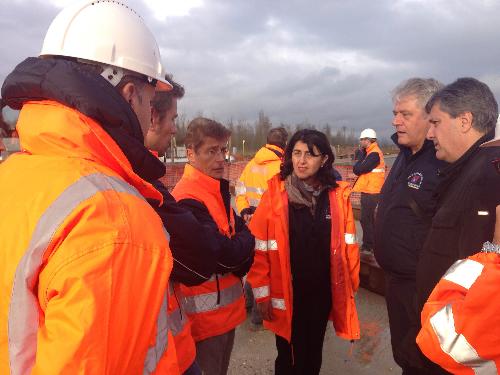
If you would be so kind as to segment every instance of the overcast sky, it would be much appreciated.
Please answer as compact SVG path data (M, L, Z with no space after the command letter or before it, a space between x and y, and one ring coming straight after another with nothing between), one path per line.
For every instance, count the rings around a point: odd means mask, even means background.
M335 128L346 126L357 132L366 127L372 127L386 136L392 132L390 91L402 80L413 76L434 77L447 84L462 76L473 76L488 83L498 98L500 94L500 1L489 0L256 0L132 0L127 2L141 14L157 37L164 65L186 89L186 97L180 102L179 111L190 118L200 113L221 121L255 120L262 109L274 124L308 122L319 126L328 123ZM38 55L47 27L60 8L72 1L58 0L1 0L0 25L0 82L23 58Z

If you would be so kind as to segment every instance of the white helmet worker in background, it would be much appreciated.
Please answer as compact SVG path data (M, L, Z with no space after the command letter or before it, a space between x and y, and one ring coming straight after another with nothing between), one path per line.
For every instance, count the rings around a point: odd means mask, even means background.
M165 175L165 166L144 147L144 134L151 122L150 102L157 89L169 89L169 84L164 78L158 46L142 19L130 8L117 1L87 1L64 9L54 20L47 32L40 57L28 57L9 74L2 86L1 97L6 104L20 111L17 127L23 151L12 155L0 165L0 195L9 198L0 200L0 210L10 214L0 216L0 295L0 367L2 373L19 374L148 374L154 372L160 359L175 358L175 351L167 331L166 290L172 265L172 259L162 222L145 198L162 202L162 195L149 183Z
M377 137L376 133L373 129L367 128L362 131L360 135L360 139L370 138L372 139L376 139Z
M376 133L373 129L367 128L362 131L359 138L360 140L360 146L365 149L373 142L376 141L377 137Z
M363 242L361 248L362 261L371 261L365 257L371 258L374 245L374 231L375 209L378 203L379 196L385 177L385 164L383 154L377 143L377 137L376 133L373 129L367 128L362 131L360 135L359 149L355 152L355 163L353 166L353 173L358 176L352 191L361 193L360 201L361 205L361 216L360 220L363 233Z

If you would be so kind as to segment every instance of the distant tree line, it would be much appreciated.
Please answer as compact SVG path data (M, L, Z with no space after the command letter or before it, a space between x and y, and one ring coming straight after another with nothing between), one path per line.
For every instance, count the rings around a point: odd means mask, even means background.
M242 120L235 121L231 119L222 123L230 129L232 133L231 138L231 147L236 147L238 155L243 153L243 142L244 140L245 156L251 156L261 147L265 144L268 131L273 127L284 127L288 132L290 136L298 130L307 128L320 130L325 133L332 146L336 147L336 150L341 153L345 152L350 153L353 147L356 147L359 141L359 131L345 126L339 128L335 128L328 123L320 125L305 122L294 124L281 123L277 124L273 124L264 112L260 111L257 120L253 123ZM177 121L177 133L175 137L177 145L183 145L187 127L190 120L181 114ZM386 142L379 142L383 148L393 151L390 143Z

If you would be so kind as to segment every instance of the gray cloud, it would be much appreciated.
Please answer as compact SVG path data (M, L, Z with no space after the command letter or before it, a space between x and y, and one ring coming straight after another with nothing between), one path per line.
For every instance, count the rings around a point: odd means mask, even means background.
M186 95L180 104L180 111L190 117L200 112L224 121L229 119L254 121L262 109L274 122L328 124L334 127L346 126L357 131L369 126L387 136L392 132L390 90L402 80L413 76L434 77L447 83L461 76L474 76L487 82L498 97L500 93L500 54L497 47L500 34L497 18L500 13L500 2L484 0L355 0L347 2L339 0L307 1L303 0L245 1L206 0L201 6L193 8L185 17L166 17L139 0L129 2L143 17L157 36L165 66L186 88ZM2 34L0 72L0 80L25 56L38 54L46 28L57 11L55 6L39 1L17 1L3 7L4 16L0 22Z

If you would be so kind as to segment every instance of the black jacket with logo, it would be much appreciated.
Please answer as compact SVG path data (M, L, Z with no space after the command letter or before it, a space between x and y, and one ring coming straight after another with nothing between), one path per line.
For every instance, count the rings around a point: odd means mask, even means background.
M492 138L494 133L490 133L478 141L458 160L442 171L443 179L437 189L437 210L432 220L432 225L423 249L417 272L417 290L419 306L421 309L434 287L446 271L456 260L465 258L477 252L481 249L484 242L492 240L495 222L495 207L500 204L500 174L492 161L500 157L500 147L479 148L480 144Z
M430 221L435 211L436 201L433 195L439 180L438 170L447 164L436 159L434 146L431 141L426 140L421 149L413 155L408 147L400 146L400 152L382 188L375 223L375 245L374 254L377 261L382 268L392 276L407 279L415 279L418 259L430 226ZM391 138L397 145L397 137L395 133Z

